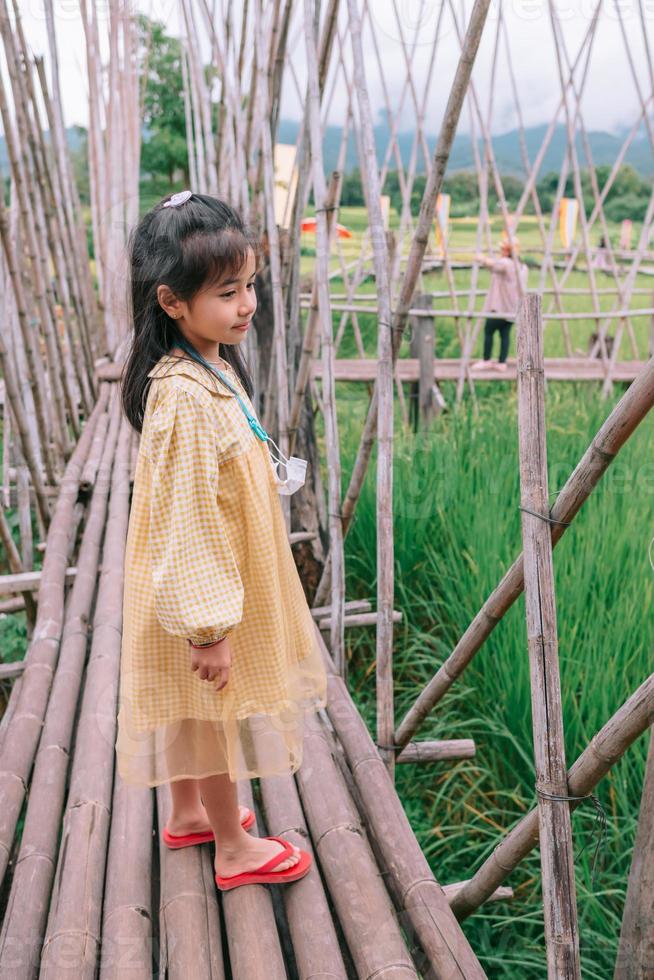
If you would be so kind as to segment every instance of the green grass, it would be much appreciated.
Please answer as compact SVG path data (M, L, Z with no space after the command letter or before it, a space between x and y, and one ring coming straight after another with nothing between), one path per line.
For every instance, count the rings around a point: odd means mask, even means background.
M24 611L13 613L0 613L0 645L1 655L0 660L7 663L22 660L27 649L27 636L26 615ZM10 508L5 511L5 518L8 524L15 544L19 551L21 547L19 525L19 517L17 509ZM43 553L35 549L33 555L33 562L32 567L35 571L42 569ZM33 540L35 544L39 539L39 528L33 512L32 517L32 528ZM0 544L0 559L5 570L9 567L5 546ZM0 457L2 454L2 440L0 436ZM0 432L2 427L0 423Z
M394 656L396 719L398 723L521 549L515 388L502 384L480 400L478 411L469 403L439 419L427 437L397 432L394 467L395 608L403 610L403 622L395 627ZM654 576L647 550L654 533L654 468L649 459L654 423L649 417L630 440L554 551L559 645L567 763L571 764L597 731L652 670ZM523 596L498 625L462 677L418 732L420 739L474 737L477 757L454 764L397 765L397 788L416 835L438 879L443 883L466 879L478 868L502 837L535 802L529 671ZM583 974L596 980L612 976L644 772L646 739L640 738L595 790L608 815L608 837L593 885L589 879L593 842L576 862ZM513 902L488 903L463 925L490 978L542 978L545 974L539 855L534 851L507 880L516 892ZM547 401L550 491L560 489L612 406L600 401L597 386L550 386ZM376 598L374 455L353 525L346 542L347 598ZM374 629L356 629L347 633L351 690L372 732L375 724ZM358 443L365 402L361 394L339 384L338 398L345 490ZM595 818L591 805L583 804L573 815L576 854L590 837Z

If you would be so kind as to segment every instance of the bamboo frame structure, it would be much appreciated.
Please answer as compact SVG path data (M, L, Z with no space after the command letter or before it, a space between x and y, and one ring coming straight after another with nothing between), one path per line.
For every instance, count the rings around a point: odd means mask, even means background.
M579 510L626 442L654 405L654 358L651 358L605 421L559 493L548 514L554 522L551 529L552 545L556 545ZM519 555L470 624L453 651L418 697L397 728L394 741L399 749L408 743L426 717L468 665L502 617L524 589L523 555Z
M621 757L630 745L651 726L654 709L654 675L650 675L604 725L568 771L568 793L578 799L569 801L571 810L576 809L591 792L600 780ZM453 910L460 920L468 915L488 897L539 841L538 811L534 808L516 825L496 847L492 854L457 894L452 903Z
M602 11L596 3L577 49L572 50L553 0L547 6L560 98L532 162L527 148L519 76L505 11L489 26L489 0L441 4L422 59L397 0L387 5L404 78L395 93L388 82L377 12L368 0L219 4L180 0L180 76L191 187L232 201L267 244L268 322L249 334L243 350L258 381L254 401L266 426L286 454L325 442L326 493L281 502L292 547L312 550L316 575L310 589L315 628L329 674L329 703L307 733L305 763L296 775L239 788L240 799L257 811L256 832L283 833L314 853L313 872L279 897L254 887L216 898L208 851L173 855L149 838L167 819L170 801L165 788L132 794L113 773L113 743L121 625L122 559L139 441L120 418L118 390L128 333L124 300L125 234L139 216L140 125L150 44L124 0L112 0L104 17L97 0L81 0L88 97L89 222L95 263L89 262L84 211L66 143L55 8L45 1L48 59L32 55L17 0L0 0L0 36L7 69L0 79L0 107L10 175L0 206L0 343L3 509L0 514L2 612L24 612L29 632L24 662L0 665L0 680L12 688L0 727L0 877L7 903L0 938L0 980L9 973L9 953L20 950L19 974L57 976L64 953L77 976L118 973L121 949L136 951L137 973L187 974L200 945L210 974L259 979L286 976L288 962L300 976L485 976L458 922L485 901L511 895L500 882L540 839L549 975L580 975L571 846L571 810L652 721L652 677L644 682L567 772L563 751L551 550L654 401L654 359L642 361L642 317L654 321L651 299L653 192L633 250L607 245L607 269L596 270L591 238L597 228L608 238L607 197L641 127L653 150L654 71L641 7L647 73L637 67L619 8L618 25L639 109L606 180L600 182L582 107ZM439 670L396 726L393 669L394 625L404 618L394 607L393 468L396 404L404 433L410 428L404 384L419 381L424 427L436 425L437 380L452 381L456 403L493 375L470 370L482 320L479 262L440 231L441 251L431 246L456 129L468 118L480 201L474 249L493 251L493 192L503 232L512 241L533 209L539 241L529 249L546 309L528 292L516 362L500 380L519 382L524 507L524 548ZM420 725L465 669L524 586L526 592L538 789L566 799L540 800L471 879L440 886L422 854L394 788L394 764L444 762L474 756L473 739L414 740ZM543 392L546 379L599 381L603 395L635 378L600 430L547 514ZM345 543L376 448L376 601L346 601ZM498 74L503 61L508 68L526 184L513 212L493 145ZM375 626L376 726L372 738L348 693L348 630ZM294 190L285 203L283 225L275 209L275 155L286 85L304 106L296 142ZM338 382L357 379L368 385L369 399L349 483L342 494ZM352 252L338 237L337 226L350 143L359 166L368 222ZM634 861L621 942L624 951L652 921L644 901L651 868ZM537 180L561 117L567 146L551 210L538 199ZM433 86L444 84L437 60L452 37L458 56L435 148L430 152ZM568 249L556 245L557 216L569 177L580 205L580 235ZM301 276L300 229L312 194L316 222L315 259L310 277ZM343 121L335 170L325 174L324 139L338 97ZM371 97L376 73L389 136L378 146ZM543 359L543 326L560 333L566 358ZM450 320L460 356L440 358L440 324ZM638 838L649 839L650 751ZM587 356L572 346L580 321L596 330ZM483 41L490 45L490 83L477 78L476 57ZM391 222L383 191L393 170L400 204ZM403 340L416 323L417 357L404 357ZM401 142L404 118L416 118L408 153ZM3 511L18 511L18 545ZM338 357L344 343L354 343L359 358ZM567 298L588 300L583 312L567 309ZM414 214L422 163L425 182L418 213ZM376 350L368 352L366 330L372 320ZM34 553L45 549L43 570L34 572ZM584 164L592 203L584 208ZM428 274L443 275L438 288L429 288ZM588 287L568 284L582 272Z

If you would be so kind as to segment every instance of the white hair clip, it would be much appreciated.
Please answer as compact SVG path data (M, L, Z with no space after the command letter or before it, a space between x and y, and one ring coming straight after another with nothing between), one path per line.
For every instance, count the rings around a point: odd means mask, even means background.
M189 190L185 190L180 192L173 194L169 200L164 203L163 207L179 207L192 197L193 192Z

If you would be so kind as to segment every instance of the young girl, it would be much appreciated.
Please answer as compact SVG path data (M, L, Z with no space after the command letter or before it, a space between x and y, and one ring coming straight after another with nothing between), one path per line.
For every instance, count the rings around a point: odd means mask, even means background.
M214 840L216 883L222 890L246 883L295 881L309 871L311 856L280 837L254 837L246 832L255 815L237 803L236 779L295 773L301 764L304 714L326 705L326 671L288 539L278 493L292 491L275 470L264 431L259 427L252 403L253 385L237 347L245 338L257 305L253 284L261 249L231 207L216 198L186 191L156 205L133 230L129 246L133 339L123 375L122 404L129 422L141 433L126 544L120 690L116 748L118 771L125 782L151 787L169 782L173 806L162 836L167 846L178 847Z

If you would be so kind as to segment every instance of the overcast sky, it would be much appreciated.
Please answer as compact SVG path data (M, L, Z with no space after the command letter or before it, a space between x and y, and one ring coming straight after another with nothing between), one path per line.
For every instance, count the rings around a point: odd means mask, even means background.
M612 131L632 125L639 105L616 10L619 3L641 90L645 96L651 94L652 84L643 41L645 29L651 51L654 47L654 0L617 0L604 0L581 105L586 127ZM559 103L561 91L547 0L503 0L502 7L524 123L528 126L550 121ZM383 77L392 107L398 107L406 72L400 33L409 47L418 91L424 92L429 59L442 5L441 0L395 0L400 22L393 12L393 0L370 0L369 7L384 69ZM88 117L84 42L77 0L54 0L65 123L86 125ZM427 131L433 133L438 131L460 48L448 1L442 21L434 71L427 102ZM491 119L492 132L500 133L516 127L518 119L502 32ZM597 0L557 0L556 8L570 59L574 59L588 30ZM487 117L492 57L498 26L499 4L493 0L473 75L482 113ZM33 51L48 57L42 0L19 0L27 37ZM138 9L165 22L170 32L181 36L179 0L134 1ZM368 27L365 31L366 72L374 112L384 107L383 88ZM301 29L302 0L298 0L290 46L300 85L304 84L305 50ZM288 74L281 115L298 119L301 106ZM328 120L340 124L346 104L343 84L338 84ZM347 3L342 2L340 19L348 68L351 58L346 26ZM412 129L414 119L410 98L405 98L401 129ZM453 0L461 21L461 10L470 11L473 0ZM102 27L106 24L108 0L98 0ZM458 131L469 131L469 109L465 107ZM210 57L208 40L205 49L207 62Z

